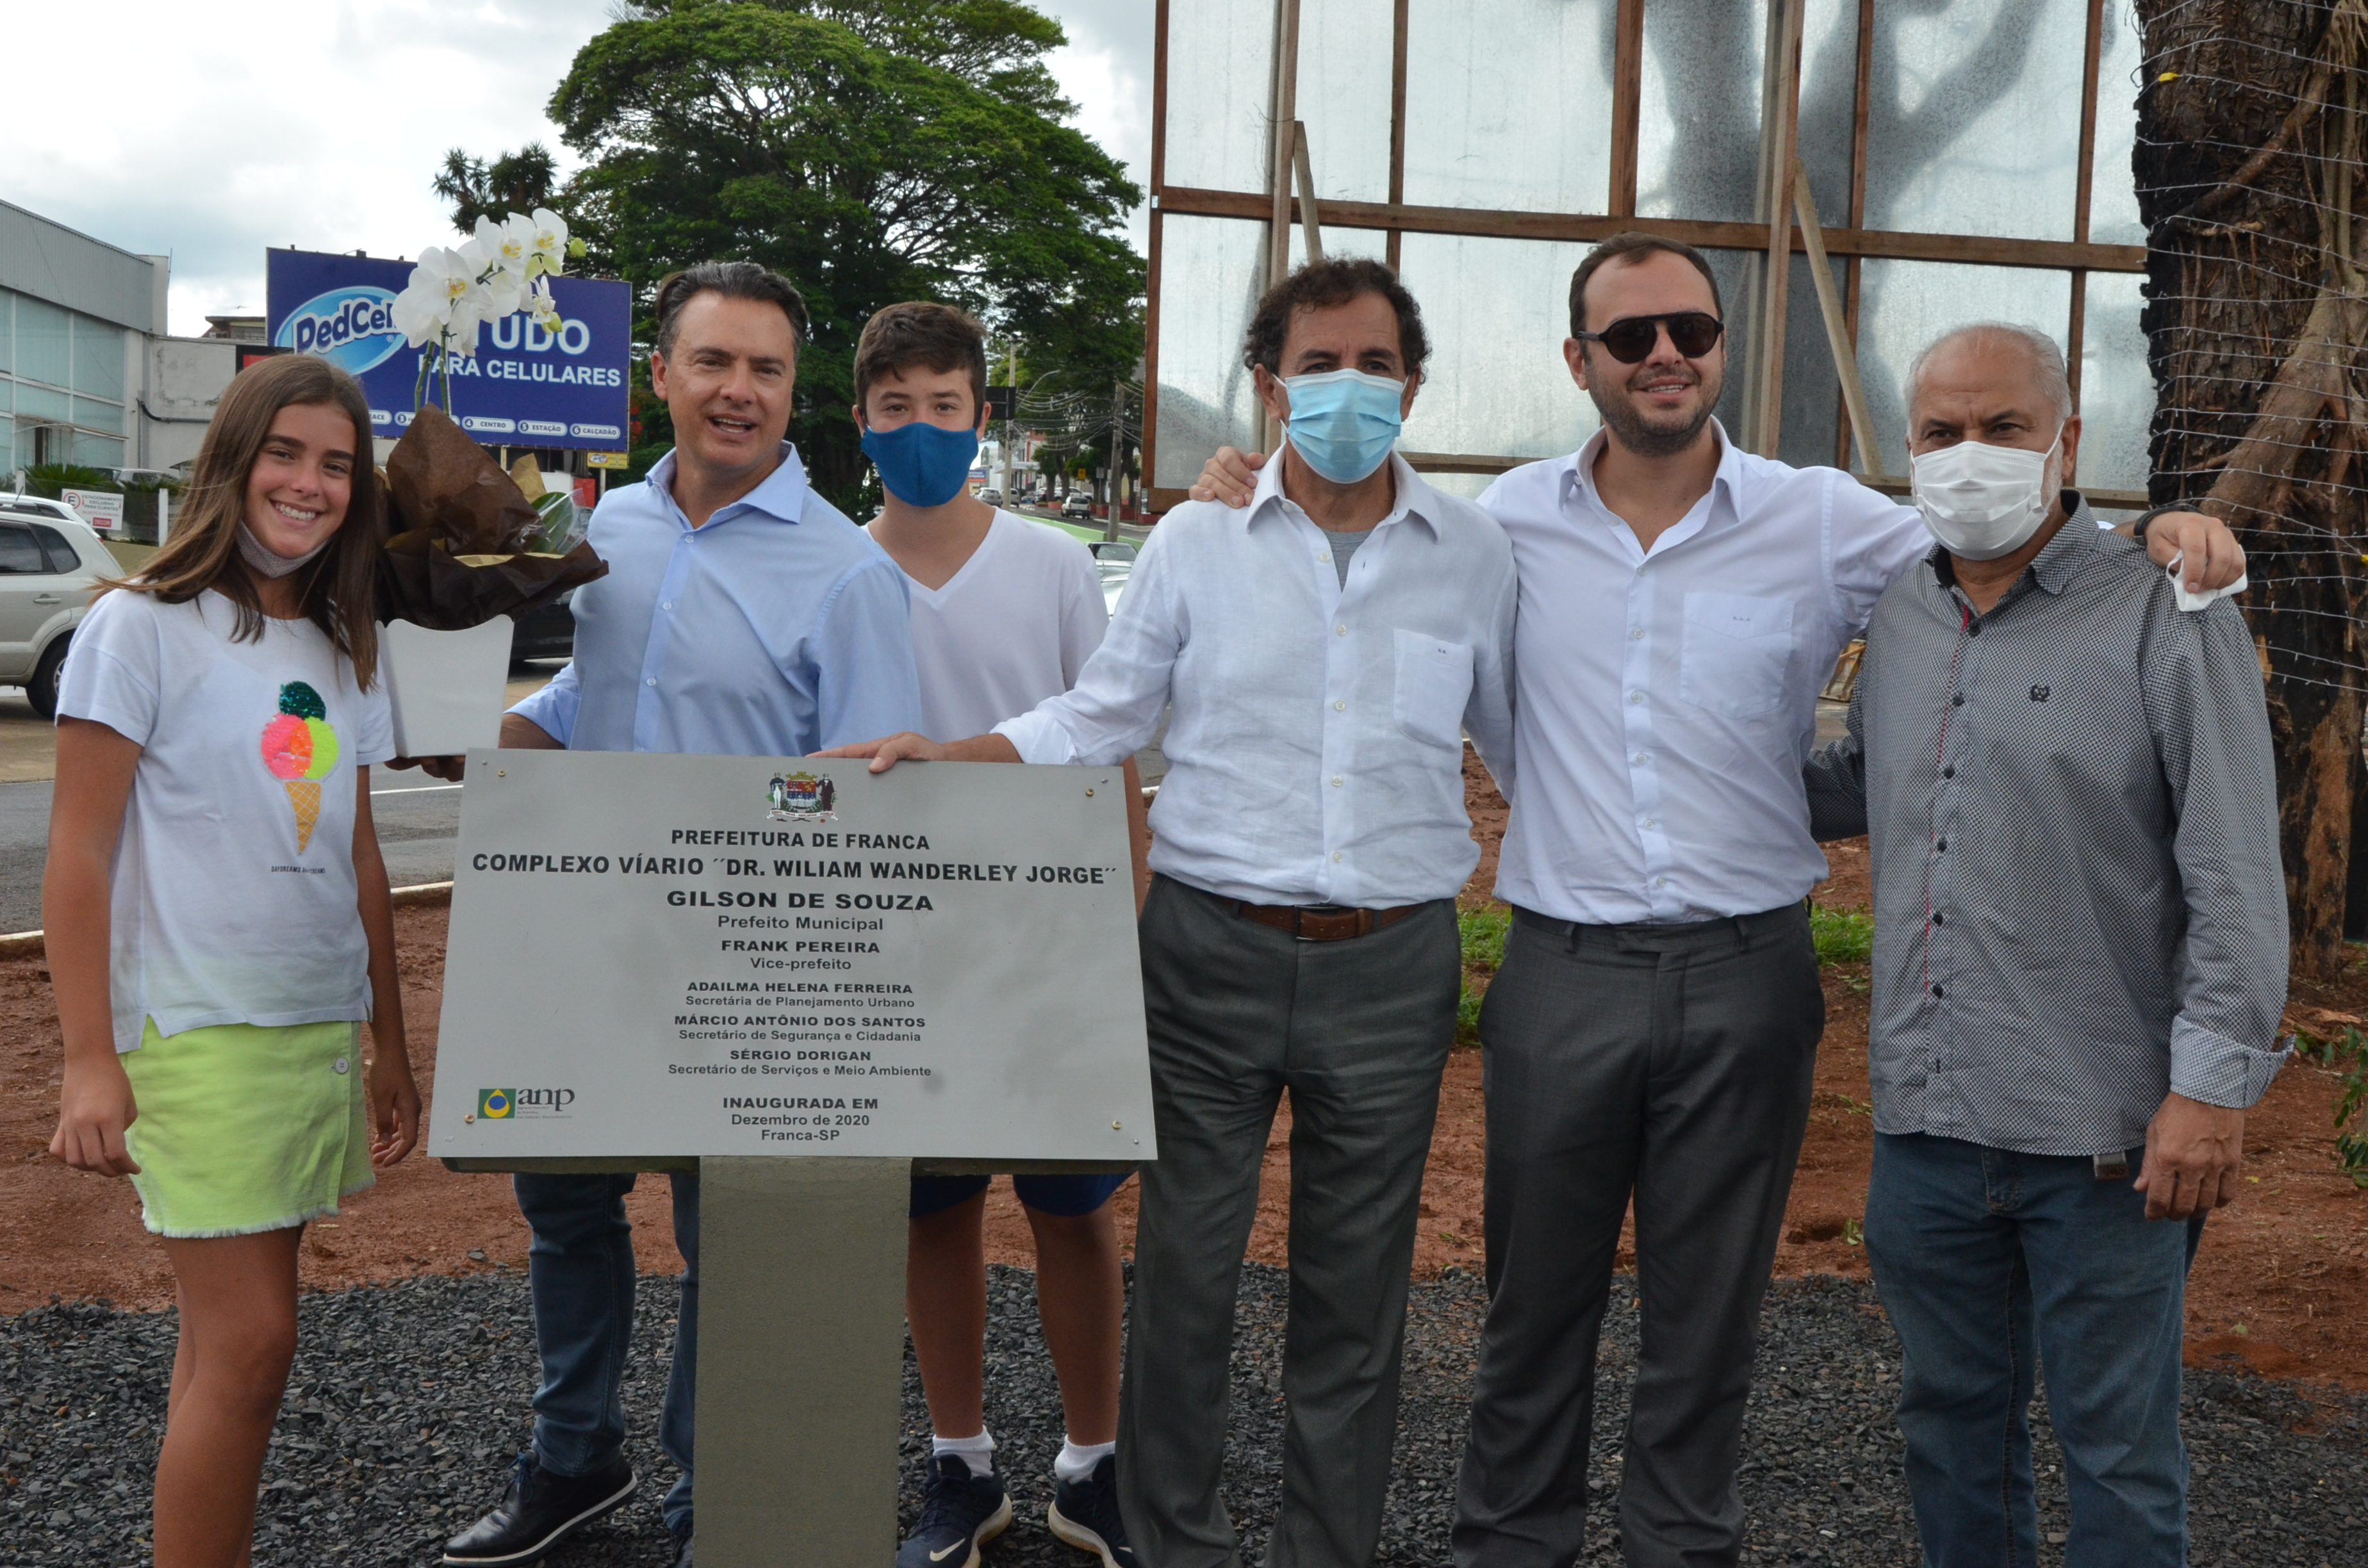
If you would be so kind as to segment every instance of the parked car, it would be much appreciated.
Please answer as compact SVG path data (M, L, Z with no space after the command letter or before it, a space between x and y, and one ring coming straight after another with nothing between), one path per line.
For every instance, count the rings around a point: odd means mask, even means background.
M1084 491L1071 491L1064 498L1061 506L1061 516L1065 518L1089 518L1092 514L1092 503L1090 493Z
M1131 542L1121 540L1090 541L1088 548L1094 555L1108 613L1114 616L1138 555L1137 547Z
M571 607L574 589L567 590L553 602L515 622L511 652L512 663L533 659L571 659L575 624Z
M1001 506L1004 503L1003 494L998 488L987 487L980 490L977 494L977 499L984 503L992 506Z
M36 713L45 720L54 718L60 673L73 631L86 611L97 583L123 570L95 531L61 503L37 496L0 496L0 684L21 686Z
M0 514L50 520L53 519L87 525L77 512L62 501L26 494L0 494Z

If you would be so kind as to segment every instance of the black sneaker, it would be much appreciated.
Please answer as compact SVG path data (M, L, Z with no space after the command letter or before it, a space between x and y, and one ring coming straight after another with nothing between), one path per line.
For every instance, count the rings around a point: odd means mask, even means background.
M1104 1456L1088 1478L1079 1483L1058 1480L1047 1519L1053 1535L1068 1545L1099 1555L1103 1568L1137 1568L1138 1560L1128 1543L1119 1508L1114 1456Z
M475 1568L530 1563L550 1551L575 1530L621 1506L635 1492L639 1479L621 1455L602 1470L582 1476L564 1476L544 1471L529 1452L518 1457L507 1495L492 1511L448 1541L441 1562Z
M928 1472L921 1512L912 1535L899 1547L896 1568L978 1568L981 1547L1004 1532L1012 1519L1012 1509L999 1471L982 1477L974 1476L962 1454L936 1455Z

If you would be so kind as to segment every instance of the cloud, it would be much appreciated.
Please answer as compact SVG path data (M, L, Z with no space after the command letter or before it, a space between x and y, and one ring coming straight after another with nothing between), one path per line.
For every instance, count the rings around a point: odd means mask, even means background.
M427 186L445 150L457 144L482 153L558 137L542 107L576 48L606 24L603 0L246 0L233 16L214 7L146 0L83 0L16 17L9 30L21 58L85 57L97 39L139 39L138 49L109 50L103 80L80 72L30 72L12 91L11 199L27 208L130 250L174 256L173 331L201 331L206 312L262 306L262 250L276 245L406 256L449 236L449 222Z
M17 60L84 60L104 41L138 40L137 48L105 47L106 72L20 71L12 81L8 199L128 251L172 255L171 330L185 335L203 331L206 313L263 308L263 251L275 245L405 256L451 237L448 218L428 186L448 148L486 157L539 140L570 162L544 107L579 47L609 24L611 0L246 0L232 11L175 0L75 0L72 5L17 8L7 31ZM1037 0L1072 36L1053 63L1087 132L1148 182L1152 8L1147 0ZM1131 227L1136 245L1145 245L1148 222L1139 210Z
M1061 21L1071 40L1048 62L1067 96L1079 106L1076 125L1111 154L1124 162L1134 183L1147 192L1150 174L1154 36L1154 6L1145 0L1034 0L1039 8ZM1132 213L1128 232L1136 250L1148 253L1148 200Z

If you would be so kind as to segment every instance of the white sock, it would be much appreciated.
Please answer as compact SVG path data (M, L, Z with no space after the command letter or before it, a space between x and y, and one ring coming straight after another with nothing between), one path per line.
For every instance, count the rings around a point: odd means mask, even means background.
M994 1466L993 1455L996 1445L989 1432L984 1428L973 1437L955 1438L932 1436L932 1459L950 1453L960 1454L974 1478L983 1478L992 1473Z
M1053 1466L1057 1480L1076 1485L1089 1479L1102 1459L1114 1454L1116 1446L1114 1442L1087 1446L1078 1444L1064 1435L1064 1442Z

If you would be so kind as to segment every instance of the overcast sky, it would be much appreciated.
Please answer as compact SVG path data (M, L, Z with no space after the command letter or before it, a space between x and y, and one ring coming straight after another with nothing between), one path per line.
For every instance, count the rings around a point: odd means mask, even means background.
M171 332L202 333L207 313L262 311L266 246L409 256L454 237L428 183L451 146L484 158L539 139L575 166L543 108L578 48L608 24L611 0L250 0L230 10L177 0L74 0L65 5L18 8L6 29L17 61L104 61L103 68L12 72L7 158L0 165L0 198L129 251L172 255ZM1071 41L1051 60L1084 131L1148 183L1153 6L1150 0L1033 0L1064 25ZM1141 210L1131 227L1138 250L1147 243Z

